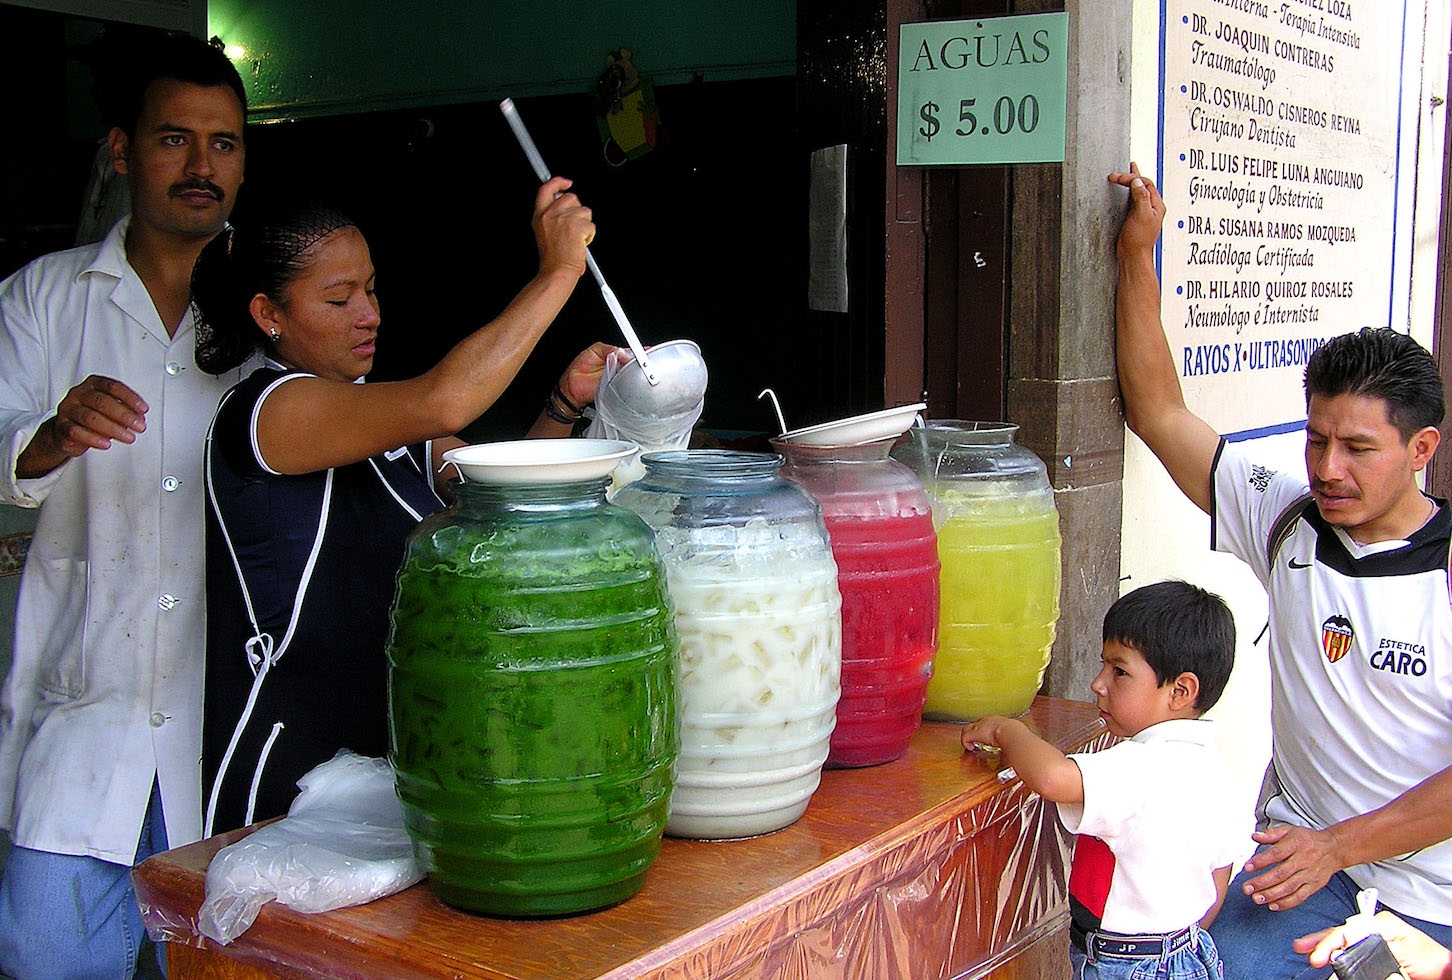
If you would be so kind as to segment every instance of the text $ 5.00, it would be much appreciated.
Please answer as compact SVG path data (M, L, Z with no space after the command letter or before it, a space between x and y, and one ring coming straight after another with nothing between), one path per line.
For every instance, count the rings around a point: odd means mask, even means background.
M960 101L959 108L958 126L954 131L959 137L968 137L977 134L988 135L996 131L999 135L1006 135L1017 129L1026 134L1031 133L1037 128L1040 116L1039 102L1033 94L1027 94L1017 101L1006 95L999 98L994 106L992 114L992 128L986 124L981 127L975 111L976 99L964 99ZM941 110L937 102L929 101L921 106L919 114L924 123L917 131L930 142L939 133L941 126L938 115Z

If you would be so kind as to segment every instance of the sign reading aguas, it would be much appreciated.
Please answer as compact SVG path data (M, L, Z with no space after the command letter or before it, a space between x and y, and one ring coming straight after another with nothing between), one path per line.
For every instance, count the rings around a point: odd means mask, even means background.
M904 24L900 29L896 163L903 165L982 164L1060 162L1064 160L1067 76L1068 13L1041 14Z

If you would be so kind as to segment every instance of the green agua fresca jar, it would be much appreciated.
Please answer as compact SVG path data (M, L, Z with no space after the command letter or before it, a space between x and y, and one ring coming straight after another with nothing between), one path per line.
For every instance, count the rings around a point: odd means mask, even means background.
M398 578L389 648L392 763L415 853L442 901L467 911L504 916L556 916L588 911L624 901L640 888L657 853L667 817L679 748L677 709L678 641L663 567L648 526L632 512L606 502L604 475L581 480L573 469L537 467L531 483L489 484L490 467L461 467L468 482L454 482L454 506L423 521L410 537Z

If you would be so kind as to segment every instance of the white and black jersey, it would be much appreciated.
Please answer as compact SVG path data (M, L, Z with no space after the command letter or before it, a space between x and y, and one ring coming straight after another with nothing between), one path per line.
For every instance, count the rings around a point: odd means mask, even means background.
M1272 770L1262 813L1267 820L1319 829L1378 808L1452 764L1452 599L1449 595L1448 562L1452 516L1443 500L1431 521L1408 538L1362 546L1321 519L1302 474L1279 473L1251 462L1237 447L1222 442L1213 465L1212 547L1246 560L1270 594L1269 642L1272 689ZM1345 870L1360 887L1377 887L1382 901L1406 914L1452 925L1452 841L1409 854Z

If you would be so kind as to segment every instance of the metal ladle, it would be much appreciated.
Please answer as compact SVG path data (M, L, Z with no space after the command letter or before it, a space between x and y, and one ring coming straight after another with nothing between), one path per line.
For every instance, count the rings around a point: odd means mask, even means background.
M618 423L631 419L648 430L661 421L679 417L702 403L707 385L708 372L699 347L692 341L681 339L654 345L650 352L661 380L653 388L635 363L625 363L609 382L609 388L629 414L621 414L614 420ZM597 412L601 405L597 394ZM632 438L641 438L633 432Z
M585 252L587 266L596 280L605 303L614 317L646 380L652 386L657 385L660 380L643 346L615 295L608 285L588 248ZM511 99L507 98L500 103L500 109L541 183L546 182L552 177L520 117Z

